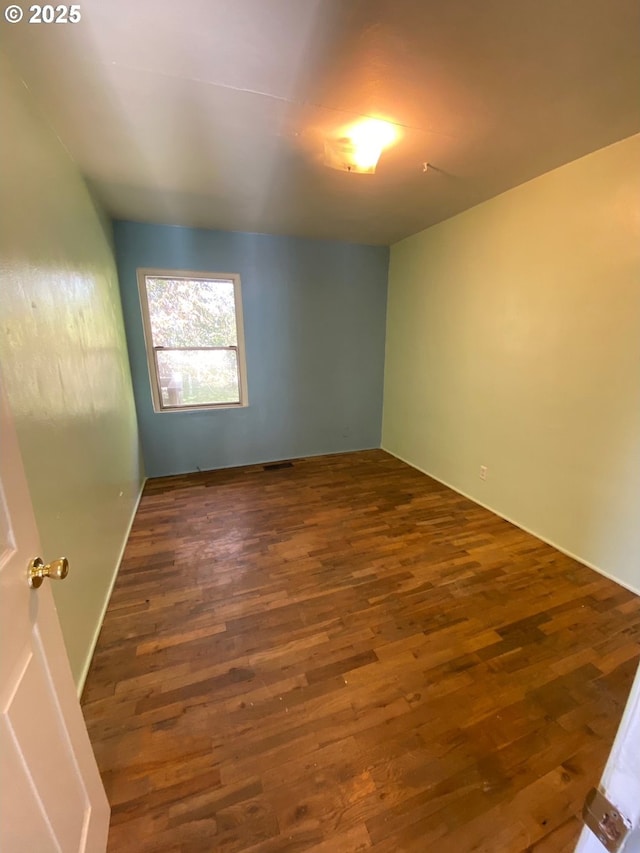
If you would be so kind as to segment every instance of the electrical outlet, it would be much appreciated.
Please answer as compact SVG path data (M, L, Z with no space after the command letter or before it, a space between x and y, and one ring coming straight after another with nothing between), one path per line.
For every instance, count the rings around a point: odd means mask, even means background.
M481 465L480 468L480 474L479 472L480 479L485 480L487 479L488 470L487 466Z

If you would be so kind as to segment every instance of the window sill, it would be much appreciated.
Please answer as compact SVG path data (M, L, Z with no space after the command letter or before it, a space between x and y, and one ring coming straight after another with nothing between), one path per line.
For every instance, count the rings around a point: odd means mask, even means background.
M159 408L154 405L154 413L162 414L167 413L178 413L191 412L214 411L223 410L242 409L248 407L248 402L241 402L239 403L228 403L205 405L195 405L191 406L185 405L180 406Z

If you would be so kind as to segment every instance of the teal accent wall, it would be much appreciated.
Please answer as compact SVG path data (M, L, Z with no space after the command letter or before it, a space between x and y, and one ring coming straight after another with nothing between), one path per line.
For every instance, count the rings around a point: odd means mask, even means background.
M138 418L147 474L152 477L314 455L379 447L381 436L387 282L389 250L385 247L267 235L216 231L118 221L114 223L114 237ZM153 411L135 271L139 266L241 274L249 397L248 408L158 414Z

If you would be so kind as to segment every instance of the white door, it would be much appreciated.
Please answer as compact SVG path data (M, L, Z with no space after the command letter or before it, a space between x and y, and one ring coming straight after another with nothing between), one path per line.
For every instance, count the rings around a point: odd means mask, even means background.
M0 820L0 853L102 853L106 848L110 810L86 730L66 653L49 584L62 582L45 579L38 590L28 588L27 566L33 558L61 555L42 555L13 422L0 382Z
M640 853L640 666L634 680L626 707L606 766L599 787L606 797L630 822L632 830L619 849L620 853ZM591 831L585 827L581 835L575 853L603 853L605 848Z

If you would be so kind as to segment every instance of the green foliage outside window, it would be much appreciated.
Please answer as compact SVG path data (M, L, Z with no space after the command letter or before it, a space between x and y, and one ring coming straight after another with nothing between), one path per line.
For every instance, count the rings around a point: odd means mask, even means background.
M155 350L163 406L183 406L222 403L235 403L240 402L234 286L233 280L174 279L146 277L146 288L153 345ZM207 347L225 347L230 349L212 350Z

